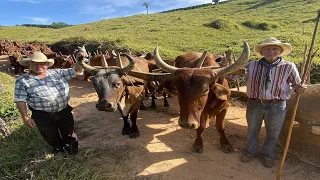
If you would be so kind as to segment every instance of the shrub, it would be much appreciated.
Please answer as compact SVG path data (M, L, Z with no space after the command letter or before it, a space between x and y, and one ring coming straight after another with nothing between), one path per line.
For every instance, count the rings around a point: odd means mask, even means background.
M275 29L281 26L279 26L279 25L275 23L265 22L250 21L246 21L241 24L249 28L261 30L268 30Z
M215 20L210 23L204 24L204 26L213 28L217 29L221 29L234 28L232 27L238 28L237 25L236 25L233 23L227 20L223 19L217 19Z
M107 49L115 49L115 48L119 42L116 39L116 42L100 42L93 40L88 40L84 38L80 37L71 37L73 38L68 38L52 44L51 43L50 48L55 52L60 52L63 54L73 54L73 51L79 46L85 45L86 49L93 54L93 52L94 52L98 49L103 52ZM122 39L118 40L121 41L121 40Z
M13 92L15 79L9 75L8 75L4 73L0 72L0 118L5 119L3 120L16 119L19 115L19 113L13 101Z

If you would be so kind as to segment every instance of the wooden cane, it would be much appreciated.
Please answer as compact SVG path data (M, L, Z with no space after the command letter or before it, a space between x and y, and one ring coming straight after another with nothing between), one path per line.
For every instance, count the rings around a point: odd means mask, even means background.
M296 96L295 104L294 104L291 118L286 142L282 158L281 163L278 170L277 176L277 180L280 180L280 176L281 176L285 160L290 142L291 138L293 125L297 110L300 97L300 96L299 92ZM304 69L303 78L302 76L301 86L304 82L309 68L312 58L312 52L314 44L319 22L320 16L320 9L318 12L317 20L316 18L316 23L312 39L309 51L308 56Z

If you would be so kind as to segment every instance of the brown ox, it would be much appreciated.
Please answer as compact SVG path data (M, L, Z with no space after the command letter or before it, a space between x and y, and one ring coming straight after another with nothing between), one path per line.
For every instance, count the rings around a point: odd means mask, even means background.
M19 74L23 73L25 69L29 68L28 67L21 65L20 66L19 60L22 58L21 55L15 54L14 55L10 55L9 57L10 65L11 66L13 67L15 71L14 72L16 75Z
M217 83L218 78L229 74L234 73L241 68L248 59L250 52L248 45L245 41L242 54L235 63L227 67L217 69L218 66L202 68L180 68L169 65L164 62L159 55L157 46L154 52L157 65L170 74L171 75L165 75L166 78L169 78L177 90L179 103L180 107L179 124L182 128L191 129L196 129L197 133L196 139L193 145L193 151L199 153L203 152L203 143L201 135L204 130L212 119L216 118L216 128L220 134L220 140L222 152L229 153L233 152L233 148L227 139L224 132L224 119L229 105L228 101L230 96L230 90L229 92L227 81L222 78L221 84ZM206 57L206 53L203 54L205 63L211 63L210 56ZM195 67L201 67L202 60L198 60ZM146 79L150 78L151 75L145 75L141 74L140 77ZM199 56L195 57L199 59Z
M91 80L96 91L98 95L99 99L95 107L100 111L112 112L118 109L120 112L124 122L122 130L122 135L129 135L130 138L135 138L139 137L140 133L136 123L139 108L142 101L142 94L144 90L144 81L128 75L129 71L134 70L138 72L149 72L146 60L143 58L136 58L135 60L131 57L125 54L125 57L121 57L109 59L108 62L103 58L104 60L101 68L96 68L83 62L83 57L77 55L77 60L79 65L82 66L85 71L89 72L92 76ZM128 119L129 115L132 123L131 127ZM126 65L122 68L122 64Z
M58 55L60 56L53 57L54 61L54 64L50 67L49 67L50 69L61 68L68 68L72 67L73 63L73 61L71 57L67 55Z

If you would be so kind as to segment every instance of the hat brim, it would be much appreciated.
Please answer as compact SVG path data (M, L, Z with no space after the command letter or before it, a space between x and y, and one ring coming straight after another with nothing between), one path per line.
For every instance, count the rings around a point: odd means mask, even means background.
M53 65L54 63L54 59L48 59L46 60L40 59L24 58L20 60L19 63L20 64L24 66L29 66L29 62L33 61L34 62L45 62L49 63L48 66L49 67Z
M279 54L279 56L284 57L284 56L288 56L292 51L292 46L288 43L270 43L266 44L256 45L254 47L254 53L258 56L262 56L261 53L261 48L267 46L273 45L281 47L283 51Z

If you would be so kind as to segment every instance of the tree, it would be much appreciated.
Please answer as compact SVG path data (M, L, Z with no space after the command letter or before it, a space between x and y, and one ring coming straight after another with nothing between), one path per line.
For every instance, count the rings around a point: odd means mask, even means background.
M143 4L143 6L145 6L147 10L147 14L148 14L148 10L150 6L149 2L145 1Z
M212 0L212 3L216 4L215 5L219 4L219 1L221 0Z

